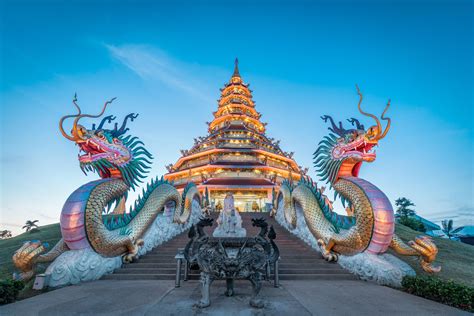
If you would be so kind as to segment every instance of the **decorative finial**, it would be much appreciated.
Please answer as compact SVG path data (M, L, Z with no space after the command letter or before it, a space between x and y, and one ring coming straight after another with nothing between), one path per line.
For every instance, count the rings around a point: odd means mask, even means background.
M233 77L240 77L238 66L238 58L236 58L235 61L235 65L234 70Z

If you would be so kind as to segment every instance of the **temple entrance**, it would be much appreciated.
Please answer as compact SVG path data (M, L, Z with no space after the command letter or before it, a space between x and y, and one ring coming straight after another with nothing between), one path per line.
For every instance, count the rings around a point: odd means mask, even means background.
M210 195L211 197L210 199L211 205L215 211L220 211L224 204L224 200L227 193L232 193L234 197L234 204L236 209L240 212L263 212L266 210L266 206L268 195L267 191L241 191L224 190L220 191L212 191Z

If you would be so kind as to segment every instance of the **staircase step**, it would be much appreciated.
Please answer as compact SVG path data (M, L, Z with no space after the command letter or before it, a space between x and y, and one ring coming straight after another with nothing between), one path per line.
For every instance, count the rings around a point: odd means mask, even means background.
M321 260L316 260L318 261L308 263L304 262L304 263L300 262L296 263L289 263L285 261L279 263L279 269L308 269L315 268L336 269L340 269L340 266L336 264L330 264L326 262ZM153 268L161 268L176 269L176 262L175 261L171 262L138 262L131 264L122 265L122 269L130 269Z
M173 270L173 268L136 268L122 269L118 269L113 273L120 274L152 274L150 275L157 274L166 274L175 275L176 270L176 266Z
M279 276L280 280L355 280L356 278L354 275L347 273L345 274L280 274ZM175 274L118 274L114 273L114 274L105 275L102 279L109 280L175 280ZM190 274L188 277L189 280L199 280L199 274Z
M280 280L353 280L357 279L355 276L349 273L344 273L346 274L280 274L279 276Z
M167 274L175 276L176 268L163 268L138 268L118 269L114 272L117 274L147 274L151 275L160 274ZM295 274L300 275L306 274L310 275L315 274L346 274L346 271L339 269L314 268L306 269L296 269L280 268L279 271L280 274ZM197 274L200 272L196 270L191 270L189 274Z
M314 268L335 269L340 269L340 270L344 271L339 265L335 264L330 264L326 262L305 263L288 263L284 261L283 262L279 264L279 269L310 269L314 267Z
M109 280L173 280L175 279L175 275L167 274L124 274L112 273L114 274L109 274L102 277L102 279Z
M176 269L176 263L150 263L138 262L136 263L123 265L121 269L132 269L151 268L172 268Z
M318 268L304 269L288 269L281 268L280 270L279 268L279 273L283 275L286 274L291 274L300 275L307 274L305 275L322 274L347 274L347 271L346 271L342 269L330 269L322 268L316 269Z

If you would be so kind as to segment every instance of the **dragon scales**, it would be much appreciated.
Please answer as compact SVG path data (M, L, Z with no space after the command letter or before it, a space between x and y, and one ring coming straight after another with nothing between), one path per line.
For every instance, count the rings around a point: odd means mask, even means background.
M331 203L323 193L324 189L318 189L315 183L309 178L304 178L294 188L291 182L284 182L281 187L276 200L275 210L279 210L278 205L282 203L283 217L293 230L297 224L297 213L301 213L310 231L316 239L325 259L329 261L338 261L338 254L347 255L353 255L364 251L375 254L385 253L389 247L401 255L419 256L421 265L424 270L431 273L440 271L440 267L435 267L431 264L436 258L438 250L436 246L430 238L421 236L406 244L394 233L395 223L393 211L390 201L383 192L371 183L358 177L359 171L363 162L373 162L376 157L376 152L371 150L385 137L390 128L391 119L384 116L390 105L389 101L381 117L388 122L384 130L380 121L375 115L364 112L361 107L363 96L357 86L359 97L358 109L361 113L375 120L376 124L365 130L364 126L355 118L348 120L356 128L350 129L344 129L340 121L337 126L331 117L326 115L321 118L326 122L331 121L330 133L320 143L314 155L314 164L322 181L328 182L340 198L342 203L346 209L348 216L340 215L333 212Z
M78 124L81 117L97 118L103 115L107 107L114 99L106 102L98 115L82 114L76 96L73 102L78 114L63 116L58 125L63 136L78 145L83 154L78 156L82 172L97 172L101 179L84 184L72 193L65 203L61 213L60 224L62 239L46 254L47 244L36 241L27 242L13 255L13 263L22 272L15 277L26 281L35 275L35 264L43 262L51 262L68 250L76 250L91 248L102 257L111 257L122 256L123 263L129 263L136 257L139 249L143 244L142 237L166 206L174 205L175 209L173 222L177 224L186 224L190 218L193 201L201 202L201 197L195 185L191 183L184 189L182 196L168 181L153 179L146 187L129 212L125 212L125 204L129 189L134 190L142 180L150 167L152 156L144 147L142 142L136 137L128 136L127 120L133 121L138 115L133 113L126 116L120 128L116 122L114 129L105 129L104 125L113 121L115 116L105 116L97 127L93 124L90 130ZM63 122L69 118L74 118L73 127L70 135L64 131ZM112 208L115 204L112 212L105 216Z

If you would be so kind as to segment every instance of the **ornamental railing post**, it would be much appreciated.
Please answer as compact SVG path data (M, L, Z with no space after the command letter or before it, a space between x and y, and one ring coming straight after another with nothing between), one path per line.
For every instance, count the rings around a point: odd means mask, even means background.
M274 263L274 287L278 288L279 286L279 262L280 258L278 258Z
M179 247L177 255L176 254L175 258L177 261L176 273L175 282L175 287L180 287L181 275L181 271L182 261L185 260L184 253L184 249ZM185 273L186 275L186 272Z
M188 279L189 267L189 263L185 258L184 260L184 279L182 280L187 281Z

